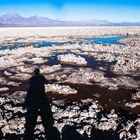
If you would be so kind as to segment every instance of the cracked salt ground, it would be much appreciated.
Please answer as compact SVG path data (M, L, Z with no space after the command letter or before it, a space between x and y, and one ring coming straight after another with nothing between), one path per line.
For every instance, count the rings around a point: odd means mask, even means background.
M106 109L99 105L97 101L90 99L85 99L87 100L82 100L79 102L73 102L66 100L53 100L52 103L52 110L54 115L55 121L55 125L61 133L62 130L68 125L77 127L76 128L77 132L79 132L83 138L84 139L94 140L95 139L97 134L101 135L103 140L107 138L113 140L119 140L117 139L124 140L139 140L140 138L140 115L134 116L128 114L124 114L124 112L118 112L120 113L115 112L115 110ZM24 126L25 120L24 118L26 110L22 110L22 99L18 100L11 98L6 97L2 96L4 97L0 97L0 129L2 134L1 135L3 140L12 140L8 138L21 139L22 139L24 132ZM36 139L44 138L44 131L42 125L40 125L40 116L38 119L38 123L35 131L35 135ZM125 118L130 118L128 119Z

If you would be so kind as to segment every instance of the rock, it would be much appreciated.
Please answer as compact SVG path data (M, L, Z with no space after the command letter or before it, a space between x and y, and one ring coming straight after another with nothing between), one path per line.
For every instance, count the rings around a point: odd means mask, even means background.
M85 59L86 58L80 57L82 56L77 56L73 54L64 54L66 55L61 55L57 56L59 61L63 63L70 64L76 64L80 66L85 65L87 65L87 63Z
M48 86L47 84L45 88L47 92L50 92L59 94L68 95L72 94L76 94L78 92L76 90L71 88L70 86L66 85L50 84L48 84Z

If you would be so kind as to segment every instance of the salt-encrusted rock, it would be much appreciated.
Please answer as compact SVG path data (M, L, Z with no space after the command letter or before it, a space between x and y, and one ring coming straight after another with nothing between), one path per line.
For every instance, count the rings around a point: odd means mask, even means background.
M127 59L123 57L122 57L119 59L118 60L115 66L113 66L113 71L117 73L129 74L133 72L137 71L140 66L140 62L139 59L133 59L131 58Z
M112 54L108 53L104 53L102 54L97 54L96 53L95 58L100 61L104 61L111 62L116 61L116 57Z
M18 66L17 69L18 72L19 70L19 73L32 73L34 69L34 67L28 67L21 65L23 66Z
M25 91L17 91L13 93L9 96L12 98L20 102L21 103L23 103L26 95L28 93Z
M138 106L140 106L140 103L139 102L133 103L134 102L129 102L128 104L127 102L125 106L127 107L134 108Z
M7 76L11 76L12 74L10 72L6 71L4 71L4 74Z
M89 72L85 70L81 69L77 71L72 73L72 74L68 76L70 77L67 77L66 81L72 83L79 83L77 84L81 83L86 84L91 84L92 81L99 82L103 80L104 78L104 73L99 71L89 71Z
M73 54L66 54L64 55L60 55L57 57L60 62L70 64L68 63L72 64L83 65L87 65L87 61L85 60L86 59L80 56L77 56Z
M10 90L9 89L8 87L4 87L0 88L0 90L1 94L2 92L6 92Z
M49 92L61 94L67 95L71 94L75 94L78 92L76 90L71 88L70 86L66 85L50 84L48 84L48 86L47 84L45 88L47 92Z
M29 60L32 64L40 64L48 61L46 60L45 60L42 58L33 58Z
M138 37L129 37L125 38L121 40L120 41L120 42L125 44L125 45L134 47L135 46L140 46L140 38Z
M101 86L108 86L109 88L107 89L112 90L116 90L120 87L131 88L137 88L140 86L138 84L133 78L125 76L119 76L121 77L113 78L105 78L100 82L101 84Z
M47 66L45 66L41 67L40 71L42 72L40 73L46 74L56 72L60 70L61 70L62 66L61 68L61 64L57 64L59 65Z
M19 73L14 75L8 78L12 80L24 81L30 78L31 76L31 74L23 73Z
M132 99L135 100L139 100L140 98L140 90L139 90L134 94L132 94Z

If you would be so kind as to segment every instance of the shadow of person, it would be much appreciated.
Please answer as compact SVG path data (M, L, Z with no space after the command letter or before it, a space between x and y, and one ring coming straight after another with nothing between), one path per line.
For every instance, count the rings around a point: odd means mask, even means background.
M37 118L40 114L42 121L42 123L45 129L46 137L47 140L53 140L52 137L53 134L52 133L53 128L54 120L50 105L49 101L45 93L45 84L48 84L48 80L42 75L40 74L40 70L35 68L33 76L30 78L28 83L29 85L27 93L25 100L24 106L27 110L26 116L25 119L26 120L25 127L25 131L24 140L33 140L34 133L34 129L37 123Z
M70 139L75 140L86 140L78 131L77 133L75 126L65 125L62 130L62 140L72 140Z
M1 130L0 131L0 138L2 139L3 138L3 134Z

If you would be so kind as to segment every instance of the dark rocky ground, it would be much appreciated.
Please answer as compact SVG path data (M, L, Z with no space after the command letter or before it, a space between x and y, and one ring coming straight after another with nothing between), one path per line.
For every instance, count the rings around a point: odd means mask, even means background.
M64 140L71 140L69 139L78 140L133 140L140 140L140 115L131 115L122 109L120 109L116 112L115 110L111 109L106 109L102 106L95 100L91 99L85 99L78 102L74 102L66 100L57 100L51 99L51 105L52 109L55 120L55 127L59 130L61 138ZM14 98L12 97L7 97L7 95L0 96L0 138L3 140L22 140L24 133L24 127L26 110L22 108L23 103L24 99L24 93L22 96ZM41 120L39 116L37 126L35 129L34 138L37 140L44 140L45 135L44 130L41 124Z

